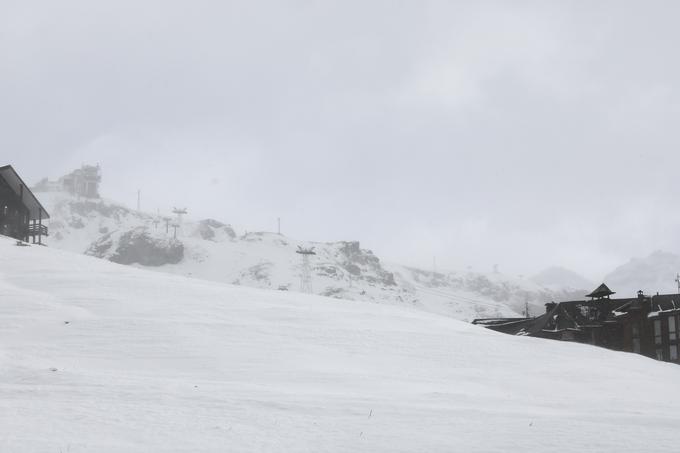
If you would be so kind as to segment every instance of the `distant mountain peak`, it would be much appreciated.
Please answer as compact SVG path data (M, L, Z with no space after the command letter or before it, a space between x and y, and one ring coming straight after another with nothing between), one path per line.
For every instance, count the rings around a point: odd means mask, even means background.
M595 283L575 272L566 268L559 266L552 266L542 271L531 278L532 281L542 286L549 288L558 288L574 290L592 290L596 285Z
M626 263L618 267L605 277L610 287L624 297L633 297L636 292L641 290L647 294L662 293L678 293L678 288L675 280L680 268L680 255L660 250L656 250L646 257L636 257L631 259Z

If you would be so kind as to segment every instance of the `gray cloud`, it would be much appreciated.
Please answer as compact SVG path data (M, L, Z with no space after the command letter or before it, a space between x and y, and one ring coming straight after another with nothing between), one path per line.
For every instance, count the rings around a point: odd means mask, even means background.
M4 157L30 179L57 175L85 161L102 163L105 195L133 203L138 186L143 190L145 206L152 209L184 204L197 216L212 216L252 228L273 229L279 215L288 235L319 240L358 239L386 258L428 266L434 254L441 266L489 269L497 262L508 272L529 273L551 264L564 264L595 279L625 259L657 249L680 250L677 209L679 64L674 55L679 33L674 22L680 6L673 2L376 2L74 1L55 2L5 1L0 6L0 146Z

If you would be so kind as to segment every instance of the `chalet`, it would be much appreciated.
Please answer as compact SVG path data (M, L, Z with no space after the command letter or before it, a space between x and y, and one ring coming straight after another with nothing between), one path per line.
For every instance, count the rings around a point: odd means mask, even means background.
M50 216L11 165L0 167L0 234L12 237L18 240L28 242L32 237L33 243L42 243L42 237L48 235L48 229L42 222Z
M476 319L473 323L503 333L585 343L616 350L637 353L663 361L680 363L680 294L646 296L639 290L637 297L616 299L610 298L615 293L603 284L594 291L586 296L589 300L548 303L544 314L533 318L510 318Z

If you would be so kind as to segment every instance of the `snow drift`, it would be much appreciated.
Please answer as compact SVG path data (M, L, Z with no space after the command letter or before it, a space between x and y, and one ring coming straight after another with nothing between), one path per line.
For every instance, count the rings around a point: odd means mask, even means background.
M538 444L559 452L606 452L675 451L678 437L680 394L674 390L680 377L680 367L641 357L582 345L502 335L446 317L403 306L379 305L278 291L266 291L148 271L44 247L16 247L13 241L0 237L0 450L10 452L264 452L452 452L534 451Z

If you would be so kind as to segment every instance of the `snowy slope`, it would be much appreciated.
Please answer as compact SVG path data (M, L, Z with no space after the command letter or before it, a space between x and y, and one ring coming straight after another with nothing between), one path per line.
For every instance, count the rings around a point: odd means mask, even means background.
M240 287L138 269L44 247L17 247L12 240L0 237L0 452L134 453L171 452L487 452L534 451L540 444L560 452L613 452L676 451L678 437L680 394L673 390L680 377L680 367L584 345L502 335L446 317L415 309Z
M545 302L575 298L574 291L542 286L530 280L512 277L497 273L452 272L438 273L385 263L357 242L312 243L266 232L238 232L230 225L211 219L183 222L175 241L172 228L167 232L164 221L153 223L157 216L132 210L108 201L78 200L67 195L53 192L38 194L52 216L49 242L50 246L108 259L119 263L146 266L165 272L254 287L297 291L300 286L300 257L295 252L298 246L315 246L317 254L313 259L313 289L316 294L346 299L397 305L410 305L428 311L470 321L477 317L518 316L528 301L533 313L542 311ZM586 293L582 290L575 293L580 299Z

